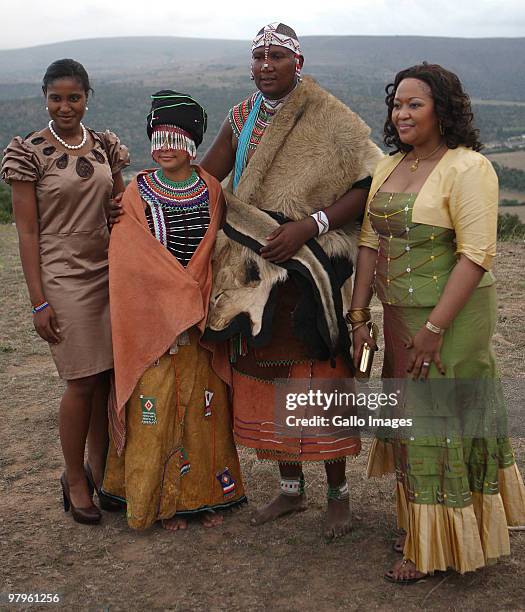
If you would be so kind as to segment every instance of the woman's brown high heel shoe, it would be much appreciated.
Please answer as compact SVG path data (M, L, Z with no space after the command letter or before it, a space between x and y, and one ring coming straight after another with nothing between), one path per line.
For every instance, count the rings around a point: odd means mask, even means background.
M65 512L71 511L73 517L76 522L86 524L95 524L100 522L101 518L101 512L93 503L90 507L81 508L75 507L71 502L69 486L65 473L61 475L60 481L62 488L64 508Z
M124 511L126 508L126 502L115 498L105 493L101 488L99 489L96 484L93 476L91 468L87 462L84 467L87 479L90 486L98 495L100 508L106 511L111 512Z

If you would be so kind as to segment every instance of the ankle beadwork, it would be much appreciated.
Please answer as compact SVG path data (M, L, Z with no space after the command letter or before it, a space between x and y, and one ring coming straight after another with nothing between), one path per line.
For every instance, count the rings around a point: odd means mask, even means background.
M349 488L346 479L337 487L328 486L327 499L334 499L338 501L345 501L349 499Z
M301 474L299 478L281 478L280 485L280 493L289 496L300 496L304 494L305 486L304 474Z

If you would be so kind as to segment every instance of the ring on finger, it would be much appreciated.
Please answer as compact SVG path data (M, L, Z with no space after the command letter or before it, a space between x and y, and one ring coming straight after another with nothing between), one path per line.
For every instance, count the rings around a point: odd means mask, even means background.
M427 361L423 361L422 364L423 367L430 367L431 363Z

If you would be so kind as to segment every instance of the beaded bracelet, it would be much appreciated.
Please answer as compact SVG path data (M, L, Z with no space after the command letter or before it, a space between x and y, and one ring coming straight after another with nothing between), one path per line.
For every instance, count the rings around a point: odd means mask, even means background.
M35 314L42 311L46 308L49 307L49 303L46 301L32 307L32 311L31 309L32 314Z

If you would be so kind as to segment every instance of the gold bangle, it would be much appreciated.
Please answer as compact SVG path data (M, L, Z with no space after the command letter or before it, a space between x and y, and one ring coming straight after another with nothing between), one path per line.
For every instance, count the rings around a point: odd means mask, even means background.
M427 319L425 323L425 325L426 329L435 334L440 335L444 335L445 331L446 331L445 328L441 328L437 326L432 323Z
M353 325L360 323L365 323L371 320L371 312L369 307L364 308L360 308L350 309L347 313L345 317L346 322Z

